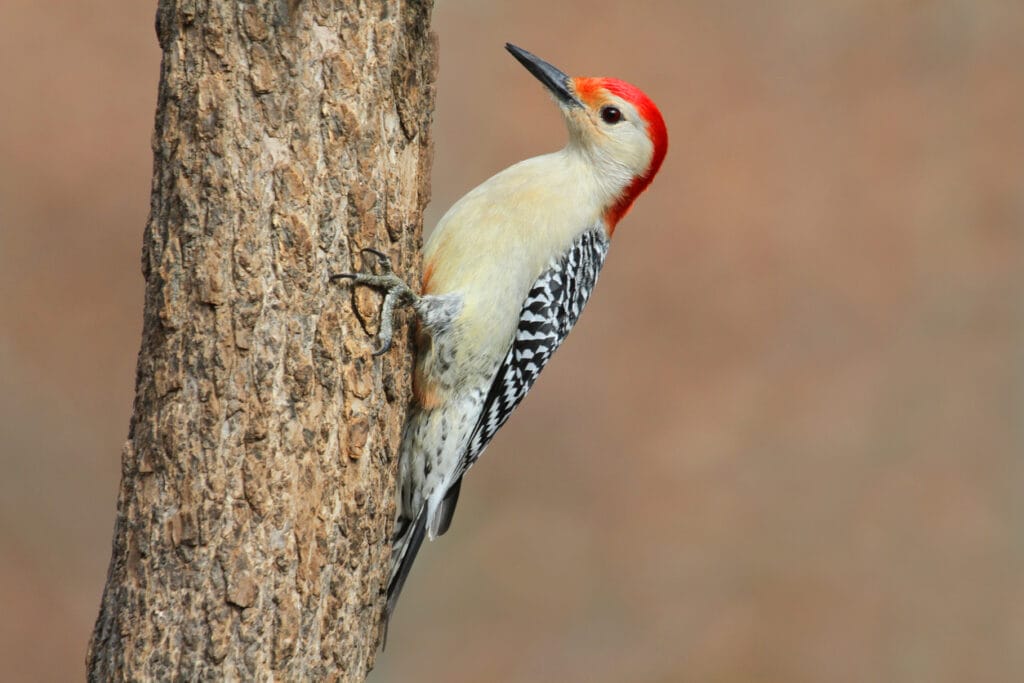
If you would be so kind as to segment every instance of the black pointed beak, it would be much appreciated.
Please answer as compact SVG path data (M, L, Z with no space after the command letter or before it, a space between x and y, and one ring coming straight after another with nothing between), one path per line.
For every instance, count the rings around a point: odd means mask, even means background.
M583 106L572 92L570 77L555 67L525 50L506 42L506 49L528 70L543 84L551 91L561 104L568 106Z

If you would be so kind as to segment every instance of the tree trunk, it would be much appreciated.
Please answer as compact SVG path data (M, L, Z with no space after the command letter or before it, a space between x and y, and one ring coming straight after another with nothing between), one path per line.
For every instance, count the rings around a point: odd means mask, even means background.
M422 213L428 194L436 46L429 30L431 0L319 0L246 3L219 0L160 0L156 27L163 55L154 138L152 206L144 237L145 311L133 417L125 446L110 569L88 656L89 680L363 680L374 662L387 575L397 447L408 397L411 356L408 335L399 334L390 354L373 359L379 295L328 282L331 274L360 268L359 250L371 246L389 253L399 274L418 281Z

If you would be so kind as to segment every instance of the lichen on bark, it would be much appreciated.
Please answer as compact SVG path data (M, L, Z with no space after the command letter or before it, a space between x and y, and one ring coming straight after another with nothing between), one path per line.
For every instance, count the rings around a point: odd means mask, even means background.
M362 680L373 665L390 547L395 458L409 391L409 337L398 334L393 350L377 360L371 356L379 296L330 284L329 275L361 267L360 248L373 247L388 252L400 274L418 280L423 208L428 200L436 44L429 30L431 2L387 0L238 3L217 0L165 0L157 8L157 32L163 55L153 145L154 159L151 210L143 238L144 318L132 421L124 449L111 564L87 660L90 680Z

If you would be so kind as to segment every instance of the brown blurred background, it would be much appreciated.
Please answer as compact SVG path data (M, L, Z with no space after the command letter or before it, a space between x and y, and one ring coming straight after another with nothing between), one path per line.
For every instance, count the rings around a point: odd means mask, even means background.
M504 165L563 143L557 112L534 80L501 47L509 39L576 75L615 75L642 86L663 109L672 139L660 177L622 225L593 302L563 351L469 478L452 532L425 550L408 586L373 681L666 683L678 681L1024 681L1024 39L1024 3L969 0L589 2L439 0L434 19L442 47L431 224L456 197ZM128 426L141 321L140 247L150 185L150 137L158 74L153 2L43 3L7 0L0 5L0 602L0 659L4 681L78 681L109 557L121 444Z

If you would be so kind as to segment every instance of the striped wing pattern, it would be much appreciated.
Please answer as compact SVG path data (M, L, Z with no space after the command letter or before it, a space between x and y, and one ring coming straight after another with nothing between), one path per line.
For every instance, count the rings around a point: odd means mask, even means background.
M503 362L499 367L485 400L480 418L470 440L462 468L463 472L475 462L498 430L525 396L541 371L577 321L594 287L608 251L609 241L599 227L583 233L561 258L555 259L533 285L524 303L515 337Z

